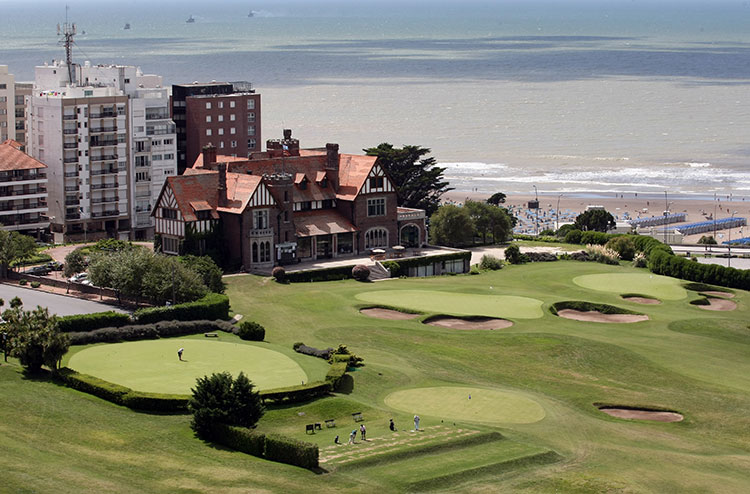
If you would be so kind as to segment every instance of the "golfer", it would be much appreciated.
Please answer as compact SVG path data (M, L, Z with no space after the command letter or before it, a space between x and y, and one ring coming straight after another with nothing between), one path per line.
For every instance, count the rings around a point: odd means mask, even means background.
M394 420L391 418L390 420L389 427L391 431L395 431L396 430Z
M180 348L177 353L178 354L178 358L181 362L182 360L182 355L184 351L184 348Z
M419 426L420 418L418 415L415 415L414 418L414 423L415 431L417 431L419 430Z

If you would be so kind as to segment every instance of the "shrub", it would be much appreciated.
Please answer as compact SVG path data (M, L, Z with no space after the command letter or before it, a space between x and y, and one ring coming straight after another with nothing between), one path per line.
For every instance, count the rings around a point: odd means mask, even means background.
M186 411L188 407L189 396L186 395L172 394L150 393L135 391L130 391L122 397L123 405L135 410L161 412L173 412Z
M363 282L368 280L370 275L370 269L366 266L361 264L353 267L352 271L352 276L355 280Z
M200 333L221 331L233 334L238 329L227 321L199 321L165 321L155 324L133 325L105 328L82 332L73 332L69 333L71 344L78 345L107 342L131 341Z
M521 253L519 247L513 244L506 248L504 253L506 261L512 264L521 264L527 261L528 257Z
M239 326L237 333L240 338L244 340L257 341L263 341L265 336L265 328L261 325L255 322L251 321L243 321Z
M21 279L19 282L19 285L26 285L28 282L29 281L25 279Z
M120 327L129 323L131 319L129 314L111 311L96 313L74 315L59 317L57 321L57 328L63 332L84 332L106 327Z
M72 388L101 398L114 403L122 405L124 400L124 396L131 391L129 388L102 380L96 377L80 373L68 368L63 368L58 371L58 375L66 385Z
M277 266L273 268L272 273L272 277L278 282L282 283L287 280L286 279L286 272L284 268L280 266Z
M545 252L531 252L524 254L528 258L530 262L551 262L559 260L556 255L551 253Z
M318 467L319 453L319 447L315 444L300 441L275 434L268 434L265 439L265 445L264 456L266 459L310 469Z
M134 315L136 320L141 323L153 323L168 320L179 320L186 321L202 319L228 319L229 305L229 301L228 296L214 293L210 293L197 301L170 306L157 307L141 309L137 310Z
M337 361L342 362L347 362L349 367L358 367L363 366L363 358L357 356L349 351L346 345L340 344L337 349L333 351L328 361L332 363Z
M481 271L478 265L472 265L469 272L470 275L476 275L481 274Z
M254 386L242 371L235 380L228 372L224 372L198 378L191 398L187 405L193 416L191 427L199 437L210 440L213 425L218 423L246 427L253 427L266 411L258 392L253 390Z
M501 260L491 255L486 254L482 256L479 264L479 268L483 270L497 270L502 269L503 265Z
M302 282L325 281L348 279L352 277L353 265L321 269L309 270L286 273L286 279L290 282Z
M646 256L642 252L638 252L635 256L633 260L633 266L639 268L643 268L647 267L647 260Z
M294 352L295 350L296 352L299 347L304 345L304 343L300 342L295 342L293 345Z
M329 348L322 350L312 347L307 346L302 343L294 343L294 350L299 353L316 357L328 360L335 349L329 347Z
M42 284L38 281L32 281L30 284L31 287L34 288L40 288L38 287Z
M590 260L601 263L615 265L619 264L619 255L615 252L606 248L606 247L599 245L588 245L586 248L586 252Z
M259 394L264 401L281 402L289 402L291 403L308 401L312 399L329 393L331 389L331 382L315 381L305 384L263 391Z
M610 239L606 244L606 247L611 250L618 253L620 259L630 261L634 259L636 252L636 248L634 242L627 236L619 236Z
M336 390L340 385L343 378L347 371L348 367L348 361L344 362L333 362L325 378L325 379L331 386L333 390Z
M263 457L265 446L265 435L247 428L226 425L218 423L214 425L212 435L214 441L218 443L238 451L258 457Z
M583 233L582 231L575 229L567 231L564 237L564 242L572 244L581 244L581 237Z

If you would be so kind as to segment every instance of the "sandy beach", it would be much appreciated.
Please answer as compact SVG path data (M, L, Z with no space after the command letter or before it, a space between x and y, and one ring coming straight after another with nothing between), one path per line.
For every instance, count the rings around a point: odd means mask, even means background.
M539 215L539 230L556 229L556 223L560 225L574 221L576 215L586 210L587 206L592 205L602 206L620 221L630 218L662 216L668 203L670 213L687 213L686 224L709 220L715 215L718 220L732 216L750 218L750 200L743 197L717 197L716 201L711 198L703 198L692 196L670 195L665 203L664 196L629 193L617 194L613 193L608 197L598 194L554 195L540 193L538 197L540 206ZM534 223L537 219L533 216L526 217L526 208L528 201L534 199L534 195L508 195L505 206L515 211L524 210L520 213L527 220ZM489 198L487 194L453 190L443 196L445 202L463 203L466 199L483 201ZM750 236L750 227L731 229L731 239L741 238ZM730 230L717 230L718 243L730 239ZM686 236L682 243L696 243L698 239L707 234ZM559 201L560 214L558 219L556 212Z

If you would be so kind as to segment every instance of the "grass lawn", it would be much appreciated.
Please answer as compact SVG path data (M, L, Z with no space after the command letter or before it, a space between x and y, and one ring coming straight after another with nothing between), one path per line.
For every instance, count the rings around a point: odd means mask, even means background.
M604 274L584 275L573 278L573 282L579 286L593 290L624 294L638 294L645 295L663 300L680 300L687 297L687 292L682 286L680 280L664 276L647 273L608 273Z
M357 299L366 302L409 309L429 313L456 315L477 315L493 317L516 319L534 319L542 316L542 302L536 299L507 295L490 295L496 287L486 286L486 294L468 294L438 291L418 290L395 291L389 290L377 290L357 294Z
M260 346L218 341L205 339L171 339L149 340L112 344L95 345L78 352L69 359L68 366L80 372L94 376L141 391L164 393L189 394L197 378L217 372L227 371L234 375L244 372L259 389L264 390L279 387L297 385L308 380L307 374L296 362L285 355ZM184 348L183 361L178 360L177 353L178 348Z
M339 453L332 441L337 433L344 442L356 424L350 414L362 411L370 440L350 447L352 462L332 457L328 474L319 474L257 459L196 440L188 428L189 416L140 414L49 382L25 379L14 364L0 366L0 455L4 489L10 492L78 492L91 489L106 492L364 492L394 493L403 491L560 493L705 492L742 493L750 491L750 320L750 293L736 290L735 311L710 313L688 303L700 295L691 291L680 297L681 282L671 280L658 290L646 270L623 266L563 261L512 266L480 275L393 280L375 284L344 281L284 285L251 275L226 278L233 311L262 324L267 331L263 345L293 359L312 377L322 360L292 353L294 341L321 348L343 344L365 359L365 366L351 373L349 385L333 396L303 404L268 409L258 429L320 444L321 456ZM420 320L380 320L359 313L364 303L403 307L431 314L494 315L498 300L513 301L536 301L520 312L535 317L514 317L514 327L499 331L461 331L422 324ZM596 324L557 318L546 309L562 300L581 300L624 307L647 314L650 320L635 324ZM476 419L468 407L483 403L487 392L507 393L502 397L542 408L544 419L523 423ZM685 415L681 423L664 423L616 419L597 410L595 403L669 408ZM413 428L412 415L419 412L425 432L399 435L396 443L387 423L392 417L400 432ZM188 361L197 355L184 342L201 339L189 337L168 341L168 357L176 362L176 349L184 345ZM662 299L661 305L639 305L622 299L621 293L640 293ZM334 418L338 426L306 435L304 425ZM481 406L482 415L503 412L503 398L494 397ZM470 437L500 432L502 440L471 443ZM592 274L597 289L573 281ZM372 293L389 297L387 302L368 300ZM416 400L400 406L393 398Z
M520 424L537 422L546 416L543 407L530 398L519 393L480 388L445 386L400 390L388 395L384 401L387 406L398 410L433 416L453 420L501 424Z

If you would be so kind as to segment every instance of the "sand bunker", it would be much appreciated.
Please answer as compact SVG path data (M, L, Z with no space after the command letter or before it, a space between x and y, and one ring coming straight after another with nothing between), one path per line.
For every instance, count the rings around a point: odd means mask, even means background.
M514 324L511 321L504 319L485 317L459 318L448 316L437 316L425 321L425 324L461 330L487 330L504 329L512 326Z
M380 308L366 308L360 310L361 313L376 318L390 320L408 320L420 317L420 314L408 313L403 312L390 309Z
M737 308L737 304L733 301L720 298L714 298L708 297L707 299L709 303L708 305L698 305L698 307L705 310L716 311L731 311Z
M716 297L727 298L732 298L736 295L733 293L724 292L718 291L705 291L700 293Z
M613 417L624 419L631 419L646 420L662 422L678 422L684 419L682 415L676 412L641 409L622 408L616 407L599 407L599 410Z
M631 302L649 305L656 305L661 304L661 300L651 298L634 296L626 296L628 297L623 297L623 299Z
M590 322L613 323L631 323L644 321L649 319L648 315L638 314L606 314L596 311L581 311L570 309L565 309L557 311L557 316L565 318L580 321Z

